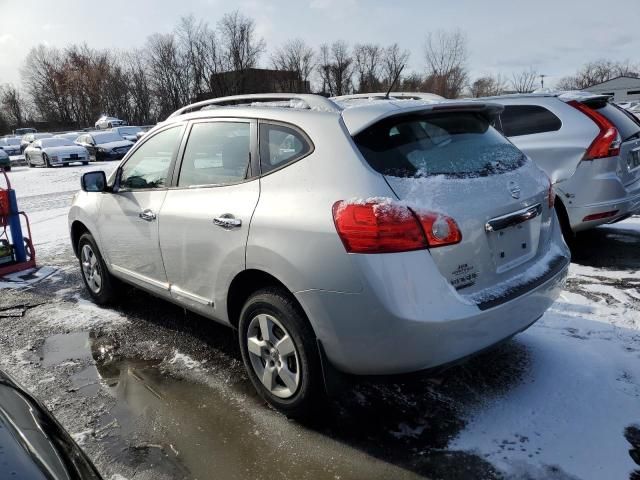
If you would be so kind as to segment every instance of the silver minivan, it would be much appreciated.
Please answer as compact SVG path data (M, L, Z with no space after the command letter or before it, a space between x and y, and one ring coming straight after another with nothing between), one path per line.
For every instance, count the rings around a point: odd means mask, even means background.
M89 293L98 304L117 301L120 281L131 284L238 330L239 344L248 374L259 393L273 406L294 417L308 413L323 393L323 373L338 371L358 375L386 375L413 372L450 364L494 345L526 329L542 316L560 293L570 258L553 208L554 194L544 173L490 125L502 107L476 103L429 103L413 100L340 103L319 96L274 94L215 99L185 107L147 133L128 153L110 179L102 172L85 173L69 214L70 237Z

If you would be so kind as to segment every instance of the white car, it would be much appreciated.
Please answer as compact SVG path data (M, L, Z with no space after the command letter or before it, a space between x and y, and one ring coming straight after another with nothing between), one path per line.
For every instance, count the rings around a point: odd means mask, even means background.
M78 137L84 133L85 132L66 132L64 133L57 134L53 137L58 138L62 138L72 141L70 142L74 142Z
M0 138L0 149L2 150L10 156L20 155L21 137L10 137Z
M135 143L138 139L137 134L140 132L144 132L142 128L138 126L122 126L118 127L111 128L111 131L116 133L122 137L123 139L128 140Z
M127 122L114 117L104 115L98 119L95 123L95 128L99 130L105 129L109 129L115 127L122 126L126 126Z
M35 141L26 148L24 153L26 162L29 167L33 167L39 165L47 167L51 167L57 165L63 165L76 162L80 162L84 165L89 164L89 153L85 148L77 145L65 138L56 138L52 137Z

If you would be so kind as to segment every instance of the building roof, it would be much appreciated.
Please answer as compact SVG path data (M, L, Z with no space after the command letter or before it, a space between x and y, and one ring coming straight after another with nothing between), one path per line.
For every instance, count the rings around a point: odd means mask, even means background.
M612 82L616 81L620 79L628 79L636 81L640 84L640 78L627 75L622 75L615 77L605 81L591 85L582 90L586 90L590 88L594 88L594 87L606 85Z

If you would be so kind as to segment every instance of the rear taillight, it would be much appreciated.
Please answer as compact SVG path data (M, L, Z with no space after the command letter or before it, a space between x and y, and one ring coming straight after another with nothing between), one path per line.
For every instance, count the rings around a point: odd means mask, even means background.
M417 214L408 207L391 203L387 201L369 201L361 203L352 203L338 200L333 206L333 217L337 231L348 253L388 253L409 251L454 244L460 242L462 238L460 231L455 221L449 217L443 215L431 213L423 213Z
M596 111L581 103L574 100L566 103L579 110L590 118L598 127L600 131L587 150L582 160L591 160L601 158L605 158L620 155L621 138L617 129L608 119Z
M582 221L584 222L588 221L599 220L608 218L613 217L618 213L618 210L613 210L615 211L610 211L594 214L589 215L584 217Z

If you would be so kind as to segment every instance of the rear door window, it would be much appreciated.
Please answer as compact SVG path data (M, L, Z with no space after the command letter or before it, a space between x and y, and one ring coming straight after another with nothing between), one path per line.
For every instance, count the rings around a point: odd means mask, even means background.
M202 185L215 185L236 183L246 179L249 165L251 144L250 137L250 122L208 122L194 124L189 135L182 162L178 183L178 187L188 187Z
M524 164L527 157L490 125L486 118L473 112L457 112L453 113L421 114L398 116L383 120L365 130L354 137L355 142L364 157L373 169L385 175L400 177L417 177L437 175L460 177L486 176L514 170Z
M562 124L559 118L553 113L544 107L535 105L505 105L505 108L500 117L502 132L508 137L527 135L556 131L560 129Z
M302 133L292 128L281 125L264 123L260 125L260 161L262 174L265 174L275 169L297 160L307 155L312 150L311 146Z

